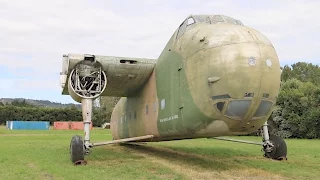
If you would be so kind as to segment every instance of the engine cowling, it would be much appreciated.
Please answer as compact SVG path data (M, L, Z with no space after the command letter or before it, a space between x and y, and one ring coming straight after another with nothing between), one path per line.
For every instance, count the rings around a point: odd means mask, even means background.
M94 99L100 96L103 91L105 90L107 83L107 78L105 73L102 68L101 64L99 62L87 60L84 60L79 62L71 72L69 76L68 86L68 90L71 97L76 101L80 103L81 103L81 99Z

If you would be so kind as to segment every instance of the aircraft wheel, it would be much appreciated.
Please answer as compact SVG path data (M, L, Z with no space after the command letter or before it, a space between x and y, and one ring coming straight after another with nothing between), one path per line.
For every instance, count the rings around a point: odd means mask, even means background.
M287 160L287 147L285 142L281 137L273 135L270 135L270 142L274 145L271 152L265 152L265 155L266 157L278 160L283 160L283 159Z
M84 161L84 144L81 136L77 135L76 135L72 137L70 144L70 151L71 161L76 164L79 162L81 162L80 163Z

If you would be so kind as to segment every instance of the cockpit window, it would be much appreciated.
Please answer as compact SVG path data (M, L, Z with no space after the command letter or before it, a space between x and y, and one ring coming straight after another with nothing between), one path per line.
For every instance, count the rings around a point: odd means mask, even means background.
M211 24L210 17L206 15L197 15L193 17L195 18L197 22L204 22L208 24Z
M188 17L187 24L186 30L188 30L191 26L192 28L192 24L193 25L196 23L194 19L191 17L189 19Z
M223 23L239 25L243 25L241 21L237 20L227 16L221 15L191 15L180 25L176 38L176 39L180 38L189 27L191 27L191 25L198 23L215 24L219 24Z
M255 113L254 117L259 117L266 116L269 111L270 111L272 104L272 102L268 101L261 101L261 102L258 108Z
M177 34L177 38L176 36L177 39L182 36L188 27L196 23L196 22L193 17L190 17L184 21L180 26Z
M230 102L229 102L228 106L226 110L225 115L236 119L242 119L246 114L250 106L251 102L251 100L235 100Z
M210 17L212 24L226 23L225 22L225 20L219 15L214 15L216 16L212 16Z
M180 26L178 30L177 36L176 39L180 38L185 31L186 30L187 22L188 21L184 21Z
M187 22L187 26L191 25L195 23L194 19L191 17L190 17Z
M195 15L193 16L196 20L196 22L200 22L210 24L217 24L226 23L239 25L243 25L241 21L237 20L227 16L221 15Z

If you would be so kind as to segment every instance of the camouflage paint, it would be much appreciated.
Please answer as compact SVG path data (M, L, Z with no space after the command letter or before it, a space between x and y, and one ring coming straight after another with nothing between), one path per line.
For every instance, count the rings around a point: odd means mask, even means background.
M132 137L142 136L145 134L152 134L158 137L159 136L157 124L156 125L158 114L158 102L156 84L155 76L155 72L153 72L150 77L150 78L141 90L134 96L121 98L114 110L111 117L111 124L112 134L114 139L118 139ZM148 114L146 114L146 108L148 105Z
M279 61L273 46L267 38L257 31L248 27L227 23L216 24L194 23L177 39L178 29L173 35L162 52L158 59L153 72L149 79L136 94L121 99L114 109L111 119L111 127L114 139L133 137L147 135L155 135L154 141L227 135L248 134L260 128L270 115L271 109L264 117L253 117L263 99L274 104L280 85L280 68ZM243 117L236 118L225 115L230 103L237 100L247 100L251 101L249 108ZM216 103L225 102L222 111L218 110ZM230 98L213 99L213 97L228 94ZM161 102L164 98L166 107L161 108ZM253 93L253 97L245 97L245 93ZM251 59L255 60L254 66L248 63ZM217 80L209 83L209 78ZM269 97L262 97L267 93ZM132 116L136 112L136 119ZM146 111L148 105L148 113Z

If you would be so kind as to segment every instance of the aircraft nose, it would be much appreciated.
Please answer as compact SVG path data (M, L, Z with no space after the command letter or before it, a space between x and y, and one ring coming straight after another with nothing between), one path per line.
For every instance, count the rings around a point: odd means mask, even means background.
M213 108L224 115L236 119L243 119L250 116L253 117L260 104L261 100L264 99L274 103L280 86L280 67L278 58L274 48L268 39L257 31L246 27L236 27L230 30L226 29L222 36L218 36L220 32L212 35L213 30L212 28L211 35L207 34L204 41L207 45L187 58L185 62L186 74L192 95L197 105L207 116L211 117L215 116L215 112Z
M186 75L191 85L195 87L203 87L204 94L210 95L210 97L230 96L232 98L237 99L268 96L274 99L277 95L280 83L280 68L277 56L273 47L267 45L251 43L242 43L240 44L235 44L204 49L198 52L186 60Z

